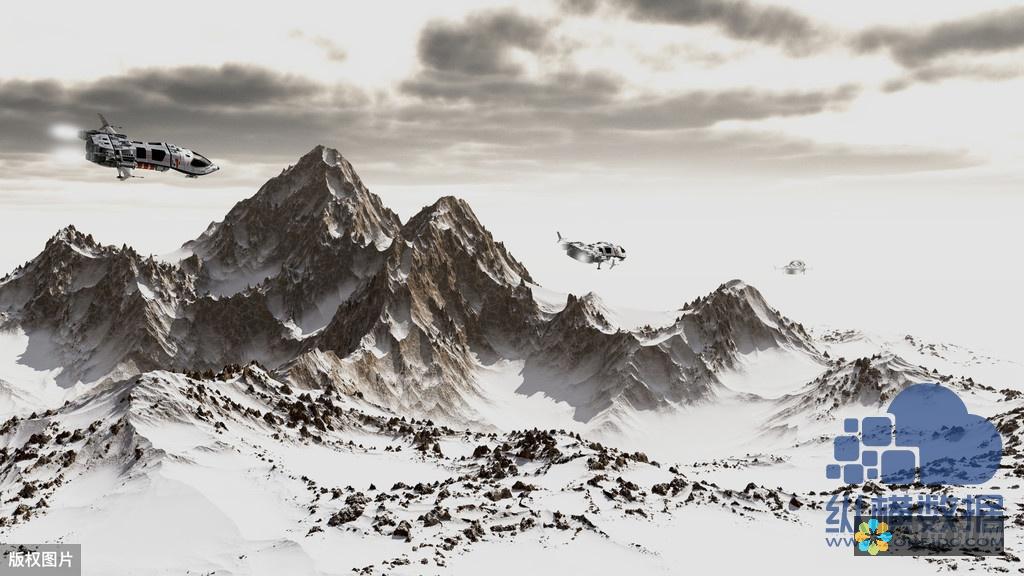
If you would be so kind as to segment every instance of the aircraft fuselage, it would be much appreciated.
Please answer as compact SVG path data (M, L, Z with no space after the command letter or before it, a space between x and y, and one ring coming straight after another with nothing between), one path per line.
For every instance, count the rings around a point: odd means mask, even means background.
M216 172L220 168L204 156L187 148L183 148L167 142L146 142L130 140L127 136L108 129L82 131L79 135L86 143L86 159L101 166L116 168L121 179L130 177L132 168L160 171L174 170L190 177L196 177Z

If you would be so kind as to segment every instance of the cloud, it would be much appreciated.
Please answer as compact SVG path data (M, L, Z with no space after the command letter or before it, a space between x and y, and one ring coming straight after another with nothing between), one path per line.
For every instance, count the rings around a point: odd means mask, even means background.
M311 36L306 34L300 30L293 30L288 34L291 38L308 42L309 43L322 51L328 60L339 63L347 60L348 55L346 50L329 38L322 36Z
M212 107L244 108L256 105L286 105L309 98L321 90L320 85L298 76L276 73L260 67L235 64L226 64L220 67L188 66L166 69L148 69L129 74L121 85L98 82L81 91L76 97L98 102L109 101L113 99L124 101L141 97L150 100L172 101L178 104L205 108Z
M939 58L956 55L982 55L1024 47L1024 7L1015 7L1005 10L986 13L966 19L942 23L920 31L907 30L883 27L871 29L858 34L853 41L853 47L862 54L886 50L902 65L909 68L926 67Z
M84 127L94 126L96 111L104 112L134 138L169 141L198 150L225 166L287 164L319 142L339 147L357 166L374 166L395 183L429 183L507 180L528 172L545 173L597 165L617 170L669 171L678 169L730 171L739 157L750 175L784 171L787 175L932 169L962 165L961 159L945 152L847 149L788 140L779 136L734 133L716 135L720 123L816 113L842 107L857 95L848 86L829 90L774 92L751 89L688 92L655 96L624 91L622 79L601 71L578 71L554 59L530 74L509 69L495 74L466 74L464 63L442 70L426 65L401 85L399 97L370 95L345 84L321 84L310 79L246 65L142 69L83 83L64 83L53 80L0 81L0 161L18 168L3 175L5 179L65 171L51 165L54 143L49 136L50 125L62 122ZM67 178L107 178L107 173L84 170ZM208 184L238 184L225 170ZM556 49L545 43L541 53Z
M0 109L29 114L48 114L61 111L150 110L158 114L165 109L172 108L176 111L183 109L199 112L206 110L242 110L265 106L289 106L323 94L324 87L302 77L274 72L264 68L237 64L226 64L219 67L191 66L157 69L140 69L86 83L63 84L54 80L25 81L21 80L0 81Z
M548 27L538 20L526 17L510 10L471 14L464 22L431 21L423 30L419 40L418 51L421 62L429 68L441 72L481 75L518 73L521 67L510 58L511 49L516 48L531 52L539 52L548 40Z
M291 131L308 129L312 135L321 119L310 107L330 109L332 118L338 122L365 110L369 99L357 89L346 86L325 86L303 77L280 73L251 65L226 64L218 67L195 66L155 69L139 69L85 83L61 83L54 80L18 80L0 81L0 142L5 148L25 152L40 152L52 147L47 127L60 122L86 127L94 125L96 112L103 112L115 123L129 127L130 133L175 141L184 145L197 141L249 151L272 147L265 138L282 138Z
M621 81L608 73L583 73L572 71L561 71L535 79L513 76L480 77L430 71L405 81L400 87L405 92L428 100L471 103L478 106L499 105L513 107L515 112L531 112L555 109L584 109L609 102L621 90Z
M686 92L665 97L639 94L624 98L625 81L609 72L578 70L571 65L569 55L553 39L552 26L510 11L476 13L459 22L432 22L424 29L419 45L422 70L399 86L404 93L432 103L435 108L417 109L417 115L471 114L475 123L514 126L558 127L573 132L590 132L601 129L651 131L710 126L725 120L747 120L818 113L849 102L858 93L851 87L817 91L776 93L750 89ZM509 55L517 48L538 56L538 64L528 75ZM592 10L576 2L572 9Z
M637 101L622 103L608 109L596 111L586 119L592 125L628 130L670 130L682 128L707 127L727 120L756 120L774 117L795 116L815 114L847 104L858 94L857 89L851 85L832 90L793 92L769 92L750 89L694 92L648 101Z
M1016 66L1004 66L984 64L975 65L935 63L912 69L904 76L886 82L882 87L885 92L896 92L906 89L915 84L931 84L954 78L967 79L982 81L1002 81L1011 79L1021 76L1021 70Z
M821 44L826 34L821 26L798 12L782 7L757 5L741 0L602 0L567 0L561 3L567 12L589 15L597 11L602 5L606 5L637 21L692 26L715 26L729 36L735 39L779 46L791 53L802 55Z
M420 71L400 84L399 88L405 94L426 102L428 106L414 106L403 112L403 117L410 118L409 109L421 118L440 116L461 126L467 118L477 125L511 122L505 129L535 125L542 115L557 115L574 110L583 110L608 103L620 93L622 81L610 73L580 71L565 63L566 54L551 37L551 25L507 10L472 14L459 22L435 21L426 24L419 41ZM536 74L528 75L513 57L514 50L526 51L541 64Z

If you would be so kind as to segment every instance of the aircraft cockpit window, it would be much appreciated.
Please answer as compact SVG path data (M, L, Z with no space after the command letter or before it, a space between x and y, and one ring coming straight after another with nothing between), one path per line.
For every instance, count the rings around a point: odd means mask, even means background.
M191 160L191 166L197 168L205 168L209 166L209 162L202 158L197 156Z

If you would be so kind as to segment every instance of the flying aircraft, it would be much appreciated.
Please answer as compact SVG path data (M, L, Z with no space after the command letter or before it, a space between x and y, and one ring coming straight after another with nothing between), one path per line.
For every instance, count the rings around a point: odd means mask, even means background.
M803 274L809 269L804 261L800 260L793 260L786 265L782 267L776 269L780 269L786 274L792 275L799 274Z
M172 169L192 178L216 172L219 167L197 152L165 142L145 142L131 140L124 134L117 131L122 128L111 125L102 114L98 114L102 124L100 129L79 131L79 138L86 141L86 160L103 166L116 168L118 173L117 178L122 181L135 177L132 173L132 169L143 169L163 172Z
M607 261L611 261L610 268L614 268L615 264L620 261L624 261L626 257L626 250L620 246L605 242L599 242L587 244L576 241L565 240L560 233L556 232L560 247L572 258L585 263L597 263L597 268L601 269L601 264Z

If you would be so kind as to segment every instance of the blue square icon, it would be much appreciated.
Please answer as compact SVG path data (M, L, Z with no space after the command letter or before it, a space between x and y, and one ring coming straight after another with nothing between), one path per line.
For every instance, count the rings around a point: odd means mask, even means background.
M881 468L882 482L889 484L908 484L914 482L916 474L916 461L914 452L907 450L888 450L882 453L881 460Z
M840 465L836 464L831 464L826 466L826 479L839 479L841 474L841 469Z
M878 478L878 472L877 468L869 468L867 471L867 478L872 480Z
M859 421L855 418L846 418L844 421L844 432L850 434L854 434L858 432Z
M871 450L866 450L861 453L861 463L865 466L871 467L872 466L876 466L878 462L878 455L877 451Z
M860 443L856 436L839 436L834 439L834 459L841 462L850 462L858 460L859 455Z
M862 434L862 440L865 446L889 446L892 442L892 424L888 417L867 417L863 419Z
M858 484L863 482L864 478L864 468L859 464L848 464L843 466L843 479L846 484Z

